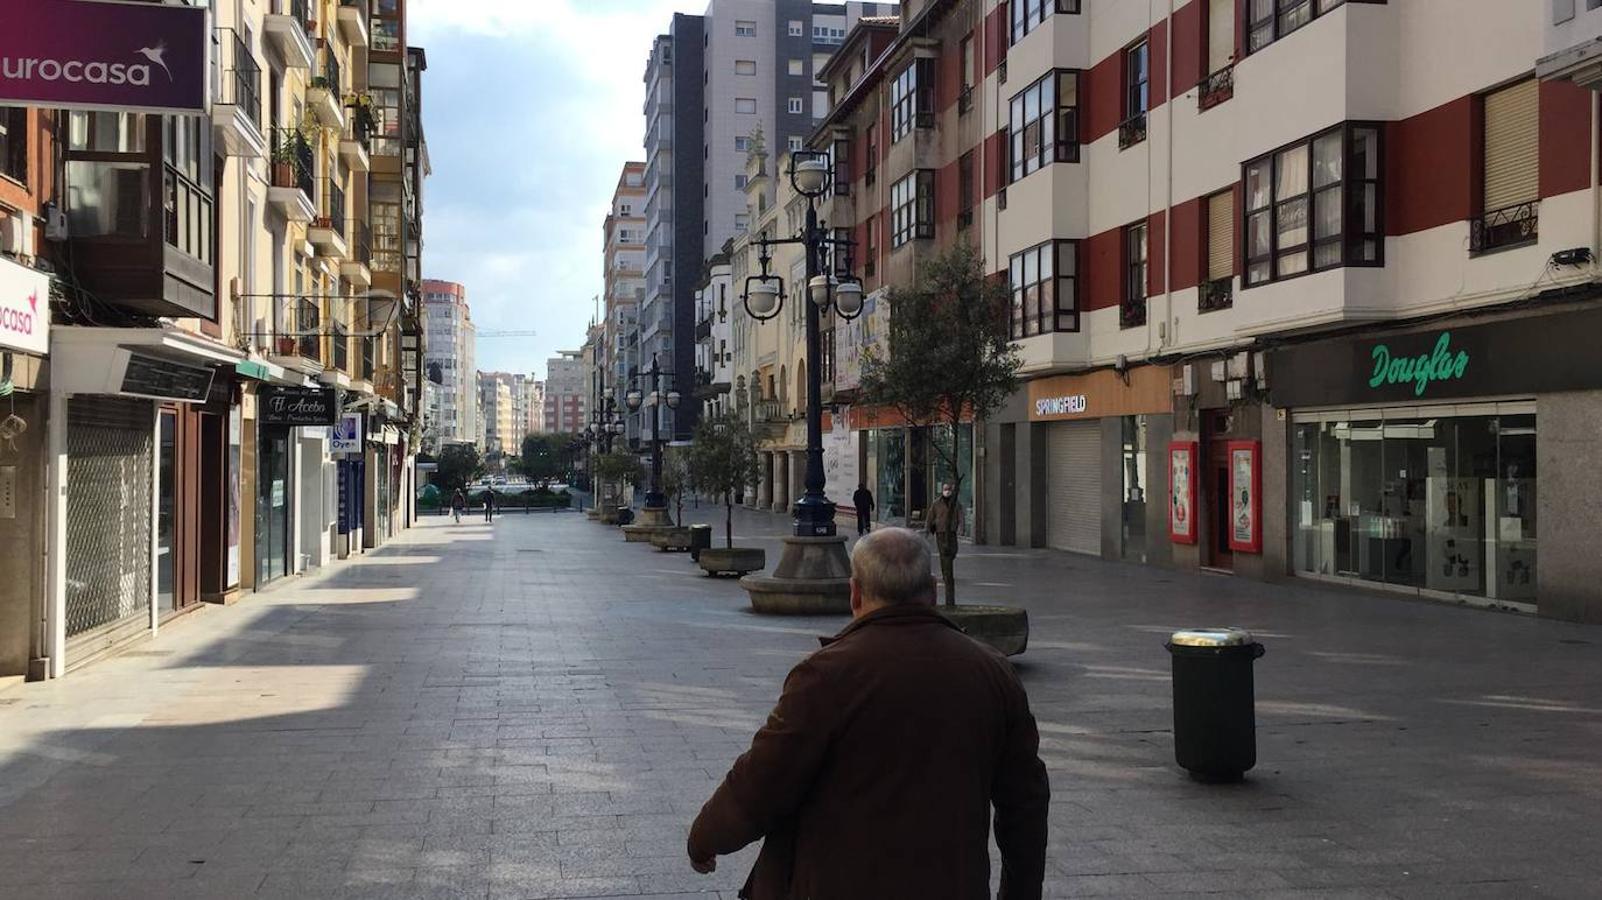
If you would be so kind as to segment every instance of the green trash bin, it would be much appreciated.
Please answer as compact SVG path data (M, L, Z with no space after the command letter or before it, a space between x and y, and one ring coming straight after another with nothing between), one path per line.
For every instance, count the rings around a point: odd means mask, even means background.
M701 550L710 548L712 539L712 526L707 524L696 524L690 526L690 545L689 550L692 560L699 562L699 555Z
M1171 654L1175 753L1177 763L1200 781L1237 781L1256 764L1253 663L1265 653L1249 632L1239 628L1212 628L1175 632L1165 646Z

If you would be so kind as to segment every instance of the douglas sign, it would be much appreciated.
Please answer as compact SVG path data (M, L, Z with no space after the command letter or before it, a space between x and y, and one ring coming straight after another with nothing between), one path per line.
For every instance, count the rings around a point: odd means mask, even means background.
M192 113L207 112L209 12L204 7L95 0L0 0L0 104L69 108Z

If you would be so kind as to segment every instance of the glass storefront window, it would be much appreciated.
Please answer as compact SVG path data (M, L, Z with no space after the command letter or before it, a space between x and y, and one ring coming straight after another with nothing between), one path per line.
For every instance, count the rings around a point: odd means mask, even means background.
M879 516L882 520L904 520L906 516L905 495L905 432L900 429L875 429L868 432L870 444L870 470L876 479L873 488Z
M1145 563L1147 550L1146 526L1147 450L1147 416L1127 416L1122 418L1122 545L1123 559Z
M1426 593L1528 603L1534 601L1536 537L1535 518L1535 415L1512 404L1393 410L1298 417L1293 445L1294 563L1300 572L1398 586Z

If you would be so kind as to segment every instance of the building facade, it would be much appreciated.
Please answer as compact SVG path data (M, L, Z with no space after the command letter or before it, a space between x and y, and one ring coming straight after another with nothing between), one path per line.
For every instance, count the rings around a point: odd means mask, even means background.
M831 108L808 145L834 154L837 184L823 217L856 241L855 270L870 295L864 316L836 329L835 403L848 403L861 349L882 337L881 292L912 283L923 260L960 240L981 248L989 272L1010 287L1009 327L1023 361L1024 389L969 438L974 540L1270 578L1305 577L1574 619L1602 618L1602 593L1580 576L1593 479L1574 440L1602 397L1577 343L1593 324L1598 228L1592 35L1602 24L1577 4L1457 3L1451 31L1436 27L1433 3L1197 0L1156 9L1104 0L1069 3L905 2L899 20L859 23L823 71ZM859 404L848 412L863 475L893 517L917 515L940 477L922 434Z
M472 321L465 287L459 283L426 279L422 286L426 337L425 363L429 378L437 384L437 405L431 416L424 439L437 453L439 447L453 443L479 443L479 409L476 361L476 327Z
M561 355L548 360L544 397L544 432L551 434L568 434L581 432L588 424L588 418L591 369L585 365L582 351L562 351Z

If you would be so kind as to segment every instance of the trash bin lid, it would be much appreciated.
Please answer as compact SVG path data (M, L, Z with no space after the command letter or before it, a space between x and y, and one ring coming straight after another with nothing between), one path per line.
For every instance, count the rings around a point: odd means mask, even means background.
M1254 641L1250 632L1239 628L1225 627L1184 630L1176 632L1170 637L1170 644L1175 646L1198 647L1223 647L1248 645Z

